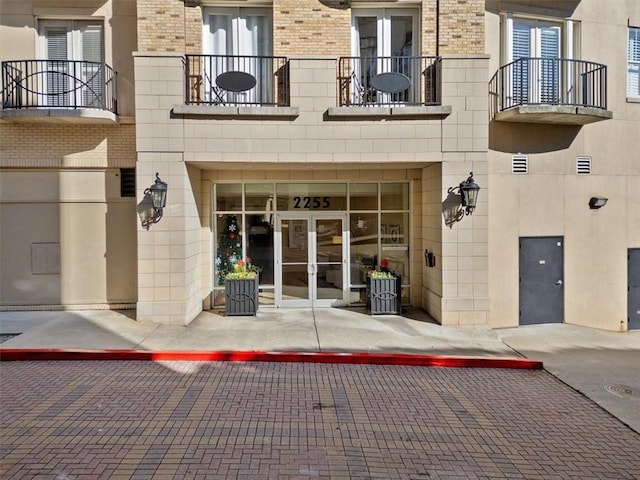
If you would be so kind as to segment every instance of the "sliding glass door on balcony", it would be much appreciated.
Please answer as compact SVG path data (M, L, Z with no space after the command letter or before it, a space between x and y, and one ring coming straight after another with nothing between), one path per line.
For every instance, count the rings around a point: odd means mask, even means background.
M40 26L40 48L45 61L37 69L39 91L44 93L41 100L42 106L65 107L104 108L105 74L102 24L79 21L43 21Z
M272 98L274 67L273 61L270 56L272 51L272 12L270 8L245 7L231 7L225 8L205 9L203 23L203 51L206 55L202 58L204 78L200 79L204 87L205 102L209 103L228 104L265 104L274 103Z
M352 79L352 104L373 103L381 104L388 103L407 103L416 93L419 85L420 63L411 59L419 54L417 37L418 31L418 13L417 9L399 8L382 8L380 9L354 9L352 20L352 56L354 57Z
M510 88L513 103L518 105L525 104L555 104L559 103L561 77L560 72L560 64L558 60L561 56L561 26L556 24L524 20L514 20L510 43L510 56L509 61L517 61L521 59L528 59L518 63L513 70Z
M627 57L628 61L627 76L627 96L629 97L640 98L640 28L629 27L628 36L628 53Z

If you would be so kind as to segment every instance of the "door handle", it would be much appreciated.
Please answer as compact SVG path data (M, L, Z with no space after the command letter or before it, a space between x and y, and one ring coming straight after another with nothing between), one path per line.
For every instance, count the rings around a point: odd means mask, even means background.
M308 264L308 274L312 274L311 275L315 273L315 266L312 264Z
M557 280L555 283L555 285L563 285L563 281L561 280Z

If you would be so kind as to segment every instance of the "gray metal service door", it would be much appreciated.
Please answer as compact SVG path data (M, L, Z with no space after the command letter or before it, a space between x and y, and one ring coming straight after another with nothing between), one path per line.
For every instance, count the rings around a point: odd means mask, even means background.
M628 253L628 330L640 330L640 249L630 249Z
M520 246L519 262L520 270L519 301L520 316L519 325L526 325L548 323L562 323L564 314L563 237L520 237Z

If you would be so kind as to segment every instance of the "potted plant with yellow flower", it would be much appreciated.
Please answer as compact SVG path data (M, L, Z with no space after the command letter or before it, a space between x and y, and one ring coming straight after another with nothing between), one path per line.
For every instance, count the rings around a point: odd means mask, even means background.
M382 259L380 263L380 269L372 269L367 272L367 310L371 315L382 314L397 314L401 313L401 277L389 271L389 264L387 259Z
M252 265L250 259L245 260L239 259L234 264L232 270L225 275L225 313L230 316L251 315L257 315L258 301L259 275L258 268Z

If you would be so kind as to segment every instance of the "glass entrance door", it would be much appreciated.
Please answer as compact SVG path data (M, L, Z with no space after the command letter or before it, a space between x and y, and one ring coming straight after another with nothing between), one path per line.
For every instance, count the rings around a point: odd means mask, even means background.
M276 305L284 307L326 307L346 304L348 296L348 281L345 267L347 260L345 247L349 243L345 241L346 215L326 214L278 214L276 220Z

